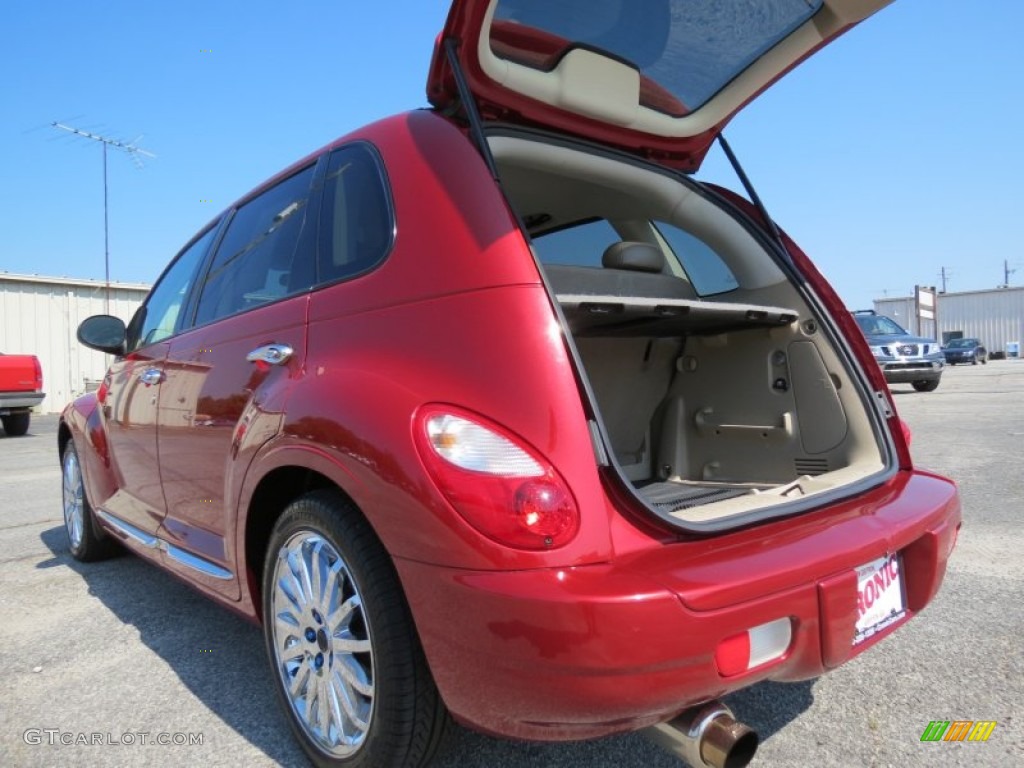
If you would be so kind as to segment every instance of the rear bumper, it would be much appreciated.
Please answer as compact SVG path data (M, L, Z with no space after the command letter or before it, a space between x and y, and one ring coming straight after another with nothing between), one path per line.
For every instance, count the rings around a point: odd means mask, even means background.
M45 398L45 393L41 392L0 392L0 415L5 415L13 411L26 410L39 405Z
M818 676L866 649L921 610L938 590L960 521L958 494L950 482L926 475L914 475L873 499L823 512L788 521L788 533L771 535L772 546L737 546L721 537L722 546L709 549L706 543L660 545L611 563L572 568L505 572L467 571L401 560L397 564L433 674L448 707L459 720L475 728L507 737L540 740L589 738L644 727L667 719L686 707L766 679L789 681ZM856 566L896 550L903 555L907 616L854 648L852 644L857 613ZM791 620L792 640L782 657L745 673L723 678L714 662L715 647L722 639L785 616ZM707 584L707 573L722 574L718 584ZM835 523L821 525L823 515Z

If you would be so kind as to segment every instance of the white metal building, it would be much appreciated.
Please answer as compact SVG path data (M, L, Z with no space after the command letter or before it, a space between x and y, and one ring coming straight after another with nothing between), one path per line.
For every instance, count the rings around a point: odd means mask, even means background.
M979 338L989 351L1007 351L1009 345L1016 344L1019 350L1024 340L1024 287L1010 287L985 290L938 294L936 299L937 329L932 321L918 321L915 315L915 299L910 297L875 299L874 306L876 311L890 317L911 332L945 341L956 336Z
M74 397L94 387L103 377L107 367L107 355L83 347L76 339L76 330L79 323L88 316L107 312L103 281L25 275L0 272L0 352L8 354L36 354L40 359L46 396L39 409L43 412L57 412ZM150 286L142 284L111 283L109 313L128 321L147 294Z

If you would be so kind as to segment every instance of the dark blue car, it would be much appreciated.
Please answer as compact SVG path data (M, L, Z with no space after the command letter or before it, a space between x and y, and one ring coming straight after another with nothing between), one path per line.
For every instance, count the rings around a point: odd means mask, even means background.
M949 341L943 349L946 363L952 365L959 363L970 363L976 366L979 361L984 365L987 361L987 350L978 338L960 338Z

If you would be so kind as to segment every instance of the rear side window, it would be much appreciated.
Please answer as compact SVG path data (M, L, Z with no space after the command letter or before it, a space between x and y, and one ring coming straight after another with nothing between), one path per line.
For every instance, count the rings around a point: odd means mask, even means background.
M314 280L314 259L312 246L300 247L300 235L307 217L311 186L315 166L311 166L276 185L239 208L230 223L207 274L197 308L196 324L201 325L216 319L237 313L309 288Z
M217 230L215 225L179 254L152 290L143 307L133 319L128 334L130 350L158 342L173 335L177 326L181 310L201 263L209 248Z
M663 222L657 222L655 226L673 252L698 294L704 296L728 292L738 288L738 282L734 274L714 250L703 241L682 229Z
M618 242L622 239L606 219L596 219L585 223L575 225L536 236L533 240L533 246L541 262L547 264L594 267L602 268L602 259L604 252L611 244Z
M325 283L362 274L378 264L389 254L394 238L395 226L385 175L375 153L366 144L353 144L334 151L330 157L321 206L321 224L319 249L319 282Z

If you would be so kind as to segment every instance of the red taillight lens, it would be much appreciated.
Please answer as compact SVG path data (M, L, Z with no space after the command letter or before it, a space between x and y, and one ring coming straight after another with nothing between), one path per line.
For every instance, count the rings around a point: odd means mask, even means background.
M911 430L909 426L904 420L900 419L900 425L901 429L906 445L909 447L911 443L912 435Z
M450 504L475 529L498 543L520 549L545 550L563 546L575 537L579 527L579 511L569 488L552 465L515 435L480 416L446 406L432 406L420 410L415 421L415 442L429 474Z
M578 520L576 505L563 485L544 479L524 482L517 490L514 499L514 510L520 524L537 535L545 538L558 539L567 531L574 530Z
M34 375L35 391L42 391L43 387L43 378L41 365L38 358L33 358L34 366Z

